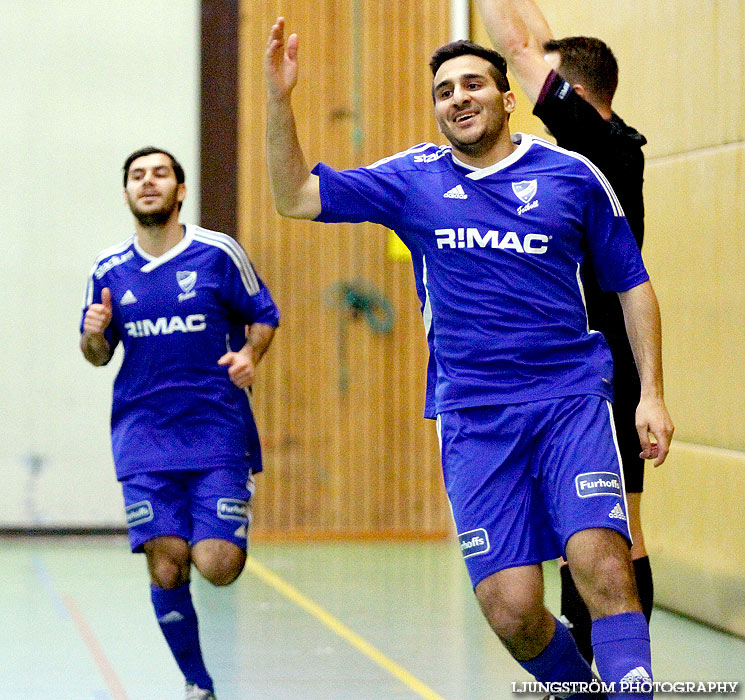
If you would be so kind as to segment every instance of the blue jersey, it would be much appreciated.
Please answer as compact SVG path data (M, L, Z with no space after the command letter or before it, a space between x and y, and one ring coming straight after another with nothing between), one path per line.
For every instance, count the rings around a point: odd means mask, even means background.
M245 326L257 322L277 326L279 314L269 292L256 273L240 245L229 236L187 224L182 241L158 259L145 253L133 237L100 253L91 271L84 296L83 317L90 303L100 303L102 287L110 288L114 315L105 335L112 349L121 341L125 356L114 384L111 422L113 455L119 480L132 474L165 470L250 467L254 472L261 469L259 440L247 393L231 383L226 367L217 365L218 359L229 350L238 350L246 343Z
M320 163L314 170L319 176L322 208L318 221L375 222L395 230L404 243L421 254L425 312L431 312L437 375L435 406L437 413L458 408L517 403L588 393L612 399L612 360L603 336L589 329L581 279L582 264L589 254L605 291L626 291L649 279L620 204L602 174L585 158L532 136L516 134L517 148L510 156L489 167L478 170L456 160L449 146L422 144L363 168L338 172Z

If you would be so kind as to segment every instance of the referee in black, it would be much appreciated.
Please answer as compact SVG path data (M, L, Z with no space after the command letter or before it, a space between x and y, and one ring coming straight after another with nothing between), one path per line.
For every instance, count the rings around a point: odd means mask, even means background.
M643 174L645 137L622 121L612 110L611 104L618 82L618 64L609 47L597 38L575 37L555 40L543 15L533 0L477 0L482 18L495 48L506 58L508 66L534 105L533 113L540 118L560 146L584 155L602 171L617 194L641 250L644 232ZM653 603L653 580L640 522L640 505L643 488L644 461L640 456L641 447L635 424L635 413L640 397L640 381L627 336L618 295L602 292L589 264L582 272L590 327L603 333L610 347L614 359L615 424L622 460L633 545L631 551L643 612L649 622ZM581 653L591 662L593 655L590 639L590 615L575 586L566 563L561 564L561 614L569 624Z

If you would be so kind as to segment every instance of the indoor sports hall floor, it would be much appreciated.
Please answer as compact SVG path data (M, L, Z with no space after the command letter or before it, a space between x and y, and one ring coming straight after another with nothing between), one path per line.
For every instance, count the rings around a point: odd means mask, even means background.
M246 571L233 587L217 590L195 577L193 588L207 664L215 680L218 700L493 700L539 696L512 693L512 683L530 680L498 644L479 613L455 542L435 543L254 544ZM181 678L151 613L144 558L129 554L125 538L0 539L0 618L4 624L0 642L0 700L182 700ZM718 680L745 681L745 640L732 637L658 609L652 619L653 659L656 680ZM558 597L558 577L552 564L547 569L547 599L553 610Z

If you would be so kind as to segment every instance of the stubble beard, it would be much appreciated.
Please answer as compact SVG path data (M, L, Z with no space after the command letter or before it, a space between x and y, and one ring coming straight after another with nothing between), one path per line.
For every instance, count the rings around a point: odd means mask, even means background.
M137 220L145 228L160 227L167 223L173 212L178 207L178 203L175 191L172 198L165 202L162 208L158 210L149 212L144 212L137 209L136 202L129 200L129 207L131 212Z
M442 128L443 133L453 147L455 149L473 158L479 158L490 150L499 139L499 130L490 131L486 129L472 141L462 141L456 137L453 131L448 128Z
M172 210L170 211L166 211L162 210L157 212L147 213L136 211L131 212L142 226L147 228L152 227L158 227L163 226L171 216Z
M473 141L465 142L452 137L452 133L449 139L453 147L459 151L471 157L476 158L480 157L489 151L492 146L496 143L497 138L489 138L488 134L484 131L478 138Z

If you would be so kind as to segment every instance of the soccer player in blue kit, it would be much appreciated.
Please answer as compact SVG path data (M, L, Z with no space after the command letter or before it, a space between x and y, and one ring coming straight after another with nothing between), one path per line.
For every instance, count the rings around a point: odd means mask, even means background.
M477 6L495 49L502 54L534 107L533 113L540 118L560 146L584 155L600 169L615 190L640 250L644 239L644 208L643 185L645 137L622 120L612 108L618 81L618 64L610 48L600 39L583 36L556 39L535 0L477 0ZM640 445L635 423L635 415L640 396L640 383L617 295L601 291L589 265L583 275L586 303L591 327L602 332L611 350L614 366L614 421L624 477L630 529L633 543L631 553L640 598L646 618L650 620L653 604L653 575L645 545L641 517L641 505L644 482L644 460L639 457ZM591 617L575 586L568 565L561 563L561 611L584 657L592 661Z
M232 583L244 568L250 524L250 501L254 488L253 475L262 469L259 439L247 393L255 378L256 366L270 344L280 317L276 305L240 245L229 236L179 222L179 212L186 193L184 169L172 155L158 148L146 147L131 154L124 163L124 197L134 217L135 235L98 255L85 290L80 346L85 358L95 366L106 365L121 341L125 354L114 384L111 423L113 452L117 476L122 485L132 552L145 552L151 581L151 598L161 630L186 681L186 700L214 700L214 685L202 659L196 614L190 592L191 563L210 582L220 587Z
M601 173L587 159L529 135L509 133L509 116L515 105L500 54L465 41L439 48L432 58L434 113L449 146L424 143L365 167L339 172L321 163L310 171L297 138L291 95L297 81L297 35L284 39L284 20L280 17L271 29L265 55L268 102L267 148L270 183L277 210L285 216L322 221L376 222L394 230L421 260L425 320L430 314L437 373L436 404L444 477L465 561L478 600L490 625L514 658L540 682L591 682L594 676L567 629L553 617L544 605L541 561L566 555L593 617L596 662L603 682L619 684L611 698L629 697L620 684L652 679L648 629L635 588L623 485L612 424L612 360L604 337L588 327L580 273L585 256L591 257L603 288L619 294L643 385L638 415L644 455L663 463L674 430L663 399L659 308L641 257L616 196ZM563 697L587 698L589 693L571 685ZM652 697L647 689L636 698Z

